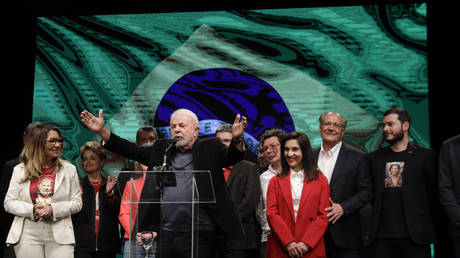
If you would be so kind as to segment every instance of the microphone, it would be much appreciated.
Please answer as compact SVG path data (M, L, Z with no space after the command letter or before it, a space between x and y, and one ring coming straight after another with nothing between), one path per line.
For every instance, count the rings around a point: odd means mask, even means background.
M159 178L159 182L158 180L160 191L160 198L162 198L163 193L164 179L165 175L164 173L167 168L167 164L166 162L169 155L170 157L171 151L176 144L176 140L174 139L172 139L169 145L165 150L161 172ZM168 182L168 178L165 179L167 185Z
M169 156L172 149L176 144L176 140L174 139L172 139L170 144L166 149L164 154L163 165L164 169L166 166L166 161L168 156Z

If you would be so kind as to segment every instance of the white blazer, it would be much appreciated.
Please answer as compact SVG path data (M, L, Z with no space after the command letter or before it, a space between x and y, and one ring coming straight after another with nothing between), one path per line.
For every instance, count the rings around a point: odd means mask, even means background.
M75 240L72 222L71 215L79 212L82 207L82 201L80 191L78 174L75 166L64 160L60 160L63 165L60 171L56 173L55 180L54 193L51 200L51 205L53 213L52 222L52 230L55 241L60 244L75 244ZM19 241L21 236L25 218L33 219L33 204L30 195L30 181L20 184L19 181L24 178L24 164L20 163L14 169L7 193L5 197L4 204L5 210L15 216L6 241L7 244L15 244Z

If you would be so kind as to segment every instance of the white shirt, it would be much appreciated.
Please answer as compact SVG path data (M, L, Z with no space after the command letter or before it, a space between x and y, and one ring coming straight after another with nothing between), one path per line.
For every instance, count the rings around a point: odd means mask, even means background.
M261 226L262 231L261 242L267 242L267 237L270 232L270 228L267 220L266 215L267 197L268 185L270 181L274 176L278 175L278 172L272 168L271 164L267 170L260 175L261 190L262 190L261 200L259 203L258 207L256 209L256 213L257 219Z
M321 145L321 149L319 153L318 159L318 163L317 164L320 170L326 177L329 184L331 179L332 175L339 152L342 145L342 141L341 141L335 145L328 153L324 150L323 145Z
M303 188L304 180L304 171L303 169L297 172L295 172L291 169L290 171L291 189L294 208L294 215L295 219L297 218L297 214L299 207Z

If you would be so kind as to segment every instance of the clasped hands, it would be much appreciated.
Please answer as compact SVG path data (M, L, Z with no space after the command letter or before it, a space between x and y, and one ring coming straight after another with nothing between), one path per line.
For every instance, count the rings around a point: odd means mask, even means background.
M286 251L287 251L290 258L300 258L304 256L309 250L310 248L305 243L301 242L295 243L297 242L290 242L286 247Z
M145 239L153 238L154 241L158 235L157 232L138 232L136 235L136 241L137 245L141 246L143 245L142 238L147 238Z
M34 218L50 218L53 214L52 206L49 204L36 203L34 206L33 212L34 214Z

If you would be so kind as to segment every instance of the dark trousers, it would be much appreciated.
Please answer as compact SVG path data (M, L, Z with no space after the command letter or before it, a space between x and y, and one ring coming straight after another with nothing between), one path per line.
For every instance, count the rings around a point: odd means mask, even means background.
M260 253L259 248L247 249L230 249L226 247L223 237L218 237L216 244L217 248L216 249L216 253L215 258L258 258L260 257Z
M384 238L376 238L374 242L373 247L374 258L389 258L387 257L396 258L431 258L431 250L429 244L420 245L415 243L409 238L394 238L390 239Z
M453 240L452 244L453 242L453 247L455 255L455 258L460 258L460 237L456 237L451 240Z
M324 234L326 249L326 257L329 258L360 258L359 250L350 250L341 248L336 245L332 239L330 235L329 231L326 231L325 236Z
M160 230L159 239L159 246L158 250L160 258L214 258L216 247L216 239L217 235L215 230L203 230L195 233L193 242L194 252L193 250L194 255L192 257L192 234L189 232L173 232L162 230Z
M3 247L2 254L3 256L0 255L0 257L7 258L16 258L13 247L11 247L4 245Z
M225 253L225 258L257 258L259 254L259 250L256 248L254 249L236 250L237 249L228 250L226 254Z
M266 248L267 242L265 241L266 242L261 242L260 245L260 257L262 258L266 258Z

